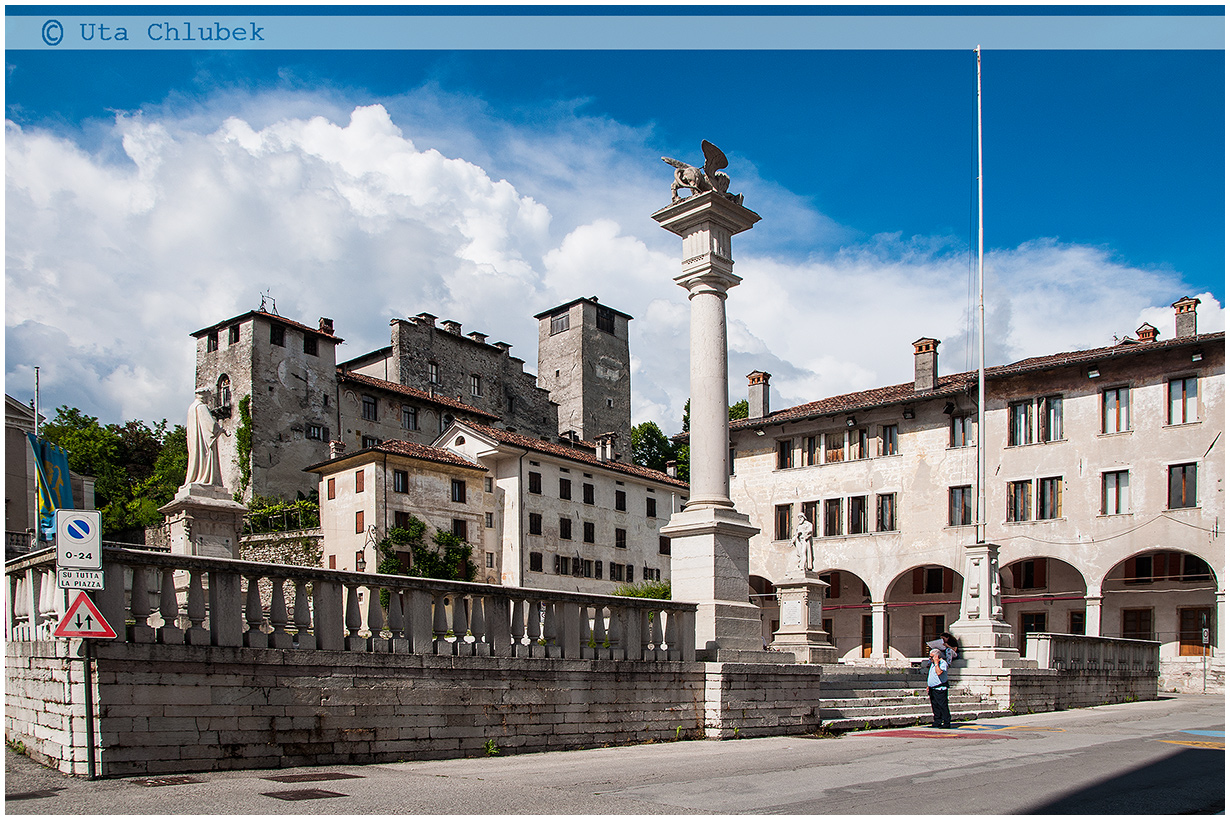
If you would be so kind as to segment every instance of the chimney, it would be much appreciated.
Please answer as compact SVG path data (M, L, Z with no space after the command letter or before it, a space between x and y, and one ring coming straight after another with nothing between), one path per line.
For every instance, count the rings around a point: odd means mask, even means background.
M937 365L939 340L931 338L923 337L913 343L915 352L915 392L934 390L938 384L938 369Z
M479 332L471 332L465 335L477 342L481 343L485 343L487 335Z
M457 335L461 335L461 323L453 320L445 320L440 323L445 331Z
M331 460L342 456L345 452L346 446L344 441L336 440L331 440L329 443L329 456Z
M666 461L666 471L667 475L673 478L677 478L677 462L673 460Z
M415 317L420 323L429 327L435 327L436 316L426 312L422 312Z
M1138 341L1143 343L1156 341L1158 333L1157 328L1148 323L1143 323L1137 330Z
M600 462L604 462L608 460L608 445L605 434L595 436L595 457Z
M319 322L319 330L323 333L330 335L333 335L334 331L334 326L332 318L320 317Z
M498 348L506 355L508 354L511 347L511 344L501 341L495 343L494 346Z
M1196 306L1200 303L1199 299L1185 296L1171 305L1175 310L1176 338L1190 338L1197 336L1197 321Z
M748 419L758 419L766 417L770 412L770 387L769 382L771 374L760 371L754 371L748 375Z

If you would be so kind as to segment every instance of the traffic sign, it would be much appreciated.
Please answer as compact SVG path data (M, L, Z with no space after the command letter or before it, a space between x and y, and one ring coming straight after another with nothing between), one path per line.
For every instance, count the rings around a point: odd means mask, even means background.
M103 617L85 591L81 590L52 635L56 637L67 638L91 638L114 639L118 635Z
M101 569L101 513L95 510L57 509L56 514L56 530L57 568L86 569Z
M62 589L92 589L101 590L105 588L103 570L90 570L58 568L57 573L57 586Z

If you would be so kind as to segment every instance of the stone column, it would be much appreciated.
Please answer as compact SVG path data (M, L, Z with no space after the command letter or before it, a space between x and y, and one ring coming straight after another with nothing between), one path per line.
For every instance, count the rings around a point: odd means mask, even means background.
M736 512L729 496L729 453L728 386L725 301L727 291L742 280L733 274L730 237L752 227L761 217L723 194L711 191L681 199L652 215L660 225L683 239L682 272L674 281L688 291L690 304L691 410L690 439L690 493L684 512L676 512L661 533L672 537L672 594L677 599L698 602L697 643L705 658L712 660L736 660L736 653L760 653L762 645L758 608L748 601L749 538L759 531L746 515Z
M888 655L886 641L886 602L876 602L871 602L872 636L871 659L887 660Z
M965 568L962 601L959 618L950 625L950 630L961 642L961 657L973 663L988 663L998 666L1006 662L1019 666L1020 654L1014 643L1011 627L1003 618L1003 609L1000 593L998 545L985 543L966 545L965 550Z
M1102 595L1092 594L1085 597L1085 634L1088 636L1102 636L1101 624L1102 602Z

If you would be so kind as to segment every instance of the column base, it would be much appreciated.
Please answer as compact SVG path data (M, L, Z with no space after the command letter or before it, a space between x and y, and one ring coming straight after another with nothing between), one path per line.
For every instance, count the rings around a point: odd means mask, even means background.
M1014 643L1014 636L1010 625L999 619L960 619L949 625L949 630L959 641L960 647L959 651L960 657L971 662L982 662L1021 661L1021 655Z

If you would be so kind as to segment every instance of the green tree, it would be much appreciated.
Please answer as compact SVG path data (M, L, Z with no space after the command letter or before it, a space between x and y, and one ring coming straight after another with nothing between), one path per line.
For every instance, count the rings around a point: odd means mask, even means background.
M733 421L747 418L749 410L748 399L743 399L729 406L729 420Z
M671 442L654 422L646 421L632 428L631 433L631 458L634 463L664 472L668 461L673 460L675 456L674 448Z
M613 591L615 596L667 600L671 600L671 585L669 581L646 581L635 584L622 584Z
M690 447L687 441L674 442L675 458L677 465L677 476L682 480L686 481L690 480ZM748 418L748 401L744 399L728 406L728 417L730 421ZM690 428L690 398L685 404L682 422L682 433L688 433Z
M427 524L412 515L406 528L390 528L388 535L377 544L376 548L381 557L376 571L385 574L398 574L446 580L473 581L478 569L471 560L472 546L451 532L437 530L428 542L426 538ZM409 547L414 566L406 568L396 553L407 551L397 547ZM382 603L387 604L386 596L382 596Z

